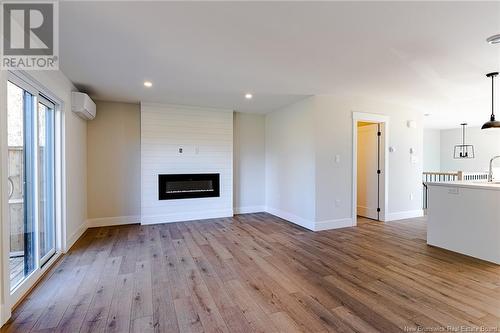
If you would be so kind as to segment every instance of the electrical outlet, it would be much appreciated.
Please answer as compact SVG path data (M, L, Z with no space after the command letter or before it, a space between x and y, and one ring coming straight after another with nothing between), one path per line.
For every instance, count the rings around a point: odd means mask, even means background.
M414 194L412 193L410 193L410 199L412 202L414 198Z
M341 203L342 202L338 199L335 200L335 205L336 207L340 207Z

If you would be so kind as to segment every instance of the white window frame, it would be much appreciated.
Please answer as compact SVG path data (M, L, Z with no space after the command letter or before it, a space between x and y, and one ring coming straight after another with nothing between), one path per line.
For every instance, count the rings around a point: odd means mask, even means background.
M57 108L57 104L51 100L46 98L43 94L39 94L37 98L37 106L36 104L37 112L38 117L38 105L39 103L43 105L52 109L54 113L54 164L54 168L57 169L56 164L56 150L57 146L56 133L57 124L56 114L58 113ZM57 213L55 210L55 219L56 217L55 226L55 230L56 236L54 240L54 248L42 257L39 258L41 267L45 265L57 251ZM54 195L56 196L58 191L56 190L57 182L54 185ZM41 221L38 221L38 227L40 232L41 226ZM56 180L56 170L54 170L54 183ZM39 242L38 246L38 251L41 251L40 242ZM56 204L54 201L54 209L56 209ZM37 136L37 140L40 138ZM56 200L55 196L54 200ZM37 151L38 154L38 148ZM36 216L39 217L39 215Z

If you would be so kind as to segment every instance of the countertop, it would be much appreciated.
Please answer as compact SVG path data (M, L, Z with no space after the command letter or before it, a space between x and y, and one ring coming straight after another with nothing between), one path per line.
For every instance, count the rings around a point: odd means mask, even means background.
M480 189L493 190L500 191L500 182L495 183L495 182L491 183L478 181L455 181L451 182L426 182L425 184L428 186L433 186L454 187L458 187L476 189Z

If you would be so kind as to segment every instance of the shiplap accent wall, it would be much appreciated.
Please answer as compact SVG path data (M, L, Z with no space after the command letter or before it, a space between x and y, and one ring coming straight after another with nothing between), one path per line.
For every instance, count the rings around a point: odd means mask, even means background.
M141 103L141 224L162 223L233 216L233 195L232 191L233 177L233 111L227 110ZM158 200L158 174L182 174L185 173L220 173L220 198L208 198L173 200ZM179 153L179 148L183 148L183 154Z

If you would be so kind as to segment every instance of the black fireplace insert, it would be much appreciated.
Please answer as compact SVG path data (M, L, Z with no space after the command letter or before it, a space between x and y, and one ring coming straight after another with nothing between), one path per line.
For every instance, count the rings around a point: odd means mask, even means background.
M219 197L220 195L220 174L158 174L159 196L159 200L185 199L192 198Z

